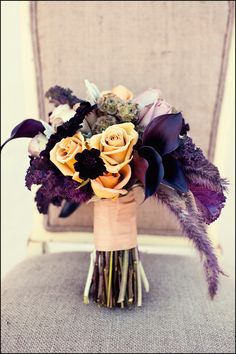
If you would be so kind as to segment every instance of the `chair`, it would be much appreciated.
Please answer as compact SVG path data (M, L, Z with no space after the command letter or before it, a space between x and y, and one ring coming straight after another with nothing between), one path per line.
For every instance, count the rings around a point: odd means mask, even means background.
M73 89L79 97L85 97L84 78L94 81L101 89L108 89L120 83L130 88L136 94L149 87L160 87L167 100L182 111L190 125L196 144L202 147L210 160L214 160L217 132L226 71L230 37L232 29L234 9L233 2L156 2L152 1L130 2L72 2L39 2L33 1L30 6L32 34L36 69L40 116L46 120L50 107L43 97L46 90L56 84ZM2 321L3 330L2 349L7 353L25 352L106 353L124 352L133 353L152 352L233 353L233 282L229 279L224 279L217 299L213 303L209 300L198 260L187 256L143 254L143 262L150 279L151 293L146 297L142 308L129 311L99 309L95 304L82 305L82 293L88 267L89 253L59 253L33 257L23 262L5 278L2 287L3 294ZM92 234L93 214L92 205L84 205L66 220L58 218L61 209L52 206L48 216L43 218L34 212L35 223L28 244L29 255L47 253L47 245L51 242L69 242L92 245ZM182 235L175 218L161 205L150 201L138 207L138 230L141 249L151 252L157 248L168 248L168 254L188 246ZM213 239L214 245L218 247L218 239Z
M31 2L31 22L38 88L39 106L40 117L47 120L47 114L52 108L43 97L48 88L56 84L73 89L79 97L86 97L84 78L94 81L101 89L108 89L120 83L124 84L137 94L149 87L161 88L167 100L181 110L189 123L197 145L201 146L210 160L214 159L217 131L226 70L229 41L231 31L233 8L231 2L219 3L198 3L193 4L160 2L156 3L152 1L134 3L121 2L117 3L97 2L90 3L58 2ZM35 213L35 226L28 243L29 254L46 252L48 241L61 241L91 244L91 233L93 226L93 204L81 206L71 217L64 219L57 218L61 209L52 206L48 216L43 219L44 228L40 227L43 218ZM139 244L144 247L151 245L159 247L188 247L188 243L182 236L177 220L164 206L153 201L149 201L138 207L138 222ZM221 249L217 237L212 236L212 240L216 248ZM198 124L203 120L202 113L204 112L204 124ZM63 26L61 26L61 16L63 12ZM207 29L207 37L201 35ZM84 35L87 31L86 42Z

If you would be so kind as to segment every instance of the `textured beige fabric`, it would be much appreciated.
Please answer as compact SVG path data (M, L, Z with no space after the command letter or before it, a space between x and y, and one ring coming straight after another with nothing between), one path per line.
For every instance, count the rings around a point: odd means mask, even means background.
M82 81L86 78L96 83L100 89L105 90L119 84L124 84L136 94L150 87L161 88L165 98L178 109L182 110L184 116L191 126L191 134L198 145L212 158L222 95L225 69L226 65L232 13L233 13L232 3L225 1L181 1L177 2L157 1L119 1L115 2L95 1L91 2L87 1L78 2L72 1L41 1L32 3L32 25L38 80L39 103L42 119L46 117L51 108L43 99L44 92L51 86L57 84L73 89L78 96L85 97L85 87ZM140 210L139 233L141 229L156 233L165 232L169 233L178 232L174 218L165 212L162 207L153 206L152 202L148 202ZM66 220L58 220L53 207L49 217L49 225L82 229L85 224L89 230L92 225L91 211L91 207L86 206Z
M227 277L221 277L219 292L214 301L211 301L207 294L207 287L199 260L187 257L141 254L141 258L150 283L150 294L143 293L143 307L129 310L99 308L92 302L87 306L83 304L83 292L87 274L89 261L89 253L59 253L41 256L26 260L15 268L5 279L2 284L1 323L1 353L235 353L235 320L234 287L232 279Z

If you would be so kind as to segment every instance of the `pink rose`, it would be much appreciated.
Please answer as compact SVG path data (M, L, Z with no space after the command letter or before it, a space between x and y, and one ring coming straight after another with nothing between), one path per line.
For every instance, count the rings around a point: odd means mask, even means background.
M165 114L171 113L172 111L172 106L163 99L161 91L158 89L148 89L131 101L138 104L139 105L139 109L140 111L138 116L139 120L139 125L142 126L147 126L150 122L150 121L159 116Z

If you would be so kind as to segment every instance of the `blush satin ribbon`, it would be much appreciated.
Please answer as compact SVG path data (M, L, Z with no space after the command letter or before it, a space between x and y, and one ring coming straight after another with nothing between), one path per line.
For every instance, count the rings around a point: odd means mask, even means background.
M95 247L97 251L110 251L127 250L137 246L137 235L136 212L136 203L133 190L126 195L115 200L105 199L98 201L94 203L94 237Z

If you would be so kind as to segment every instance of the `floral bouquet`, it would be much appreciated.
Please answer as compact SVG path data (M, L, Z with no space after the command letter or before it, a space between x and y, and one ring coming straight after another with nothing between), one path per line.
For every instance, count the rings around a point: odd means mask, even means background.
M206 226L218 218L226 200L224 193L228 183L220 177L218 169L205 158L201 150L197 148L188 135L189 127L181 113L164 100L159 89L149 89L135 98L129 90L122 86L118 86L109 91L100 92L96 85L85 80L89 97L85 100L77 98L70 89L66 89L56 86L49 89L46 96L56 108L49 115L48 123L40 120L26 119L14 128L9 139L5 143L15 138L28 137L33 139L29 142L30 165L26 174L26 187L31 190L32 185L40 185L35 198L39 212L46 215L50 204L62 206L60 217L67 217L83 203L94 201L94 234L95 250L92 254L84 294L84 302L88 304L90 293L99 305L110 307L119 306L142 305L142 286L149 292L149 284L140 257L137 245L136 204L134 196L134 187L141 186L144 191L144 200L151 197L165 204L177 217L184 233L194 244L202 256L210 296L213 298L217 291L219 273L223 273L219 266L213 247L206 231Z

